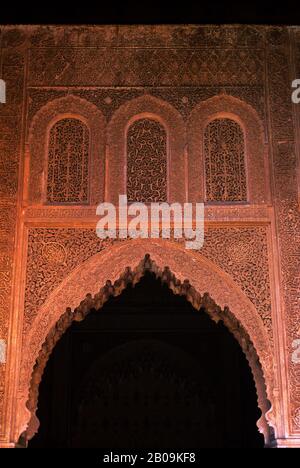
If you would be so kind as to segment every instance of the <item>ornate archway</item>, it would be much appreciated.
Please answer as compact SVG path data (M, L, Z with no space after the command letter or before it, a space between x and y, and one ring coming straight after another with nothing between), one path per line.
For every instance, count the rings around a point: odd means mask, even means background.
M37 408L38 390L45 365L56 343L74 320L82 321L92 308L99 310L109 297L119 295L129 283L136 284L146 271L150 271L163 280L175 294L184 295L197 311L203 306L213 320L217 321L222 320L238 341L246 356L254 377L259 405L262 415L257 424L264 436L267 446L271 442L275 425L273 402L273 362L271 346L262 322L254 306L229 275L199 253L188 251L180 244L169 241L136 239L131 241L117 242L104 252L95 255L74 270L51 295L47 301L40 309L24 345L19 386L16 428L16 441L22 433L29 440L38 429L38 421L35 414Z

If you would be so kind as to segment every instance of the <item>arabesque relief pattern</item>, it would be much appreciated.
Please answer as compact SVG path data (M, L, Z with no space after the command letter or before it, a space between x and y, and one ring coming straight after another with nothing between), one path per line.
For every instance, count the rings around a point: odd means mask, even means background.
M263 122L266 122L266 112L264 99L264 87L260 85L250 86L240 86L221 85L217 86L210 86L176 87L150 88L151 94L159 99L170 103L182 116L186 122L193 108L200 102L218 95L222 92L248 103L256 110ZM107 87L104 89L99 87L96 91L88 88L72 88L72 94L88 101L96 105L103 112L108 122L120 106L133 99L145 95L145 90L139 87L130 88L126 87L121 88ZM54 100L68 95L68 88L59 89L55 88L28 88L28 94L30 98L28 104L28 125L40 108Z
M205 163L206 201L243 201L247 200L247 191L245 165L245 143L242 129L238 123L230 119L220 119L212 120L207 126L204 133L204 145Z
M7 88L7 105L0 104L0 338L8 342L9 336L10 319L13 305L13 294L12 290L16 233L18 187L18 176L20 153L22 146L22 119L24 103L24 90L26 59L26 53L23 47L23 40L17 38L23 34L16 30L4 33L0 27L1 47L0 52L0 77L5 80ZM8 360L9 350L6 346L6 363L0 363L0 440L6 437L7 430L5 423L6 406L8 385L7 380L9 376L8 371Z
M70 228L60 229L30 228L28 238L27 271L27 277L25 297L24 333L26 335L39 309L43 305L50 294L72 270L93 255L109 247L114 241L110 239L101 240L97 237L94 229L88 229ZM255 306L262 319L271 340L272 338L272 324L267 242L266 229L262 227L255 228L209 228L205 234L205 243L200 253L208 258L218 265L234 279Z
M141 119L160 116L167 129L171 169L168 186L172 201L189 197L194 201L204 199L203 166L198 166L197 155L202 157L197 131L215 113L215 118L237 118L244 132L249 205L209 206L206 211L209 222L217 224L207 229L206 242L201 254L218 266L241 288L254 311L253 320L262 320L264 332L260 336L261 361L266 364L273 405L270 416L279 438L300 445L300 365L294 357L296 340L300 339L299 298L299 272L300 218L297 173L299 169L299 144L295 146L295 115L300 112L292 108L290 83L300 69L299 53L300 33L298 28L256 26L175 26L0 26L1 44L0 75L7 83L7 103L0 107L0 338L7 342L7 362L0 365L0 446L13 446L19 437L18 417L15 413L20 396L17 392L20 367L21 341L25 339L52 292L78 267L100 252L106 254L112 246L111 240L100 242L90 225L95 213L94 206L119 186L119 179L106 171L112 155L116 169L126 153L125 127L136 114L150 113ZM47 131L58 118L80 119L87 124L90 134L90 183L77 198L83 206L46 206ZM22 398L27 401L28 388L22 388ZM242 346L247 349L246 334ZM27 261L27 271L21 271ZM84 206L88 196L90 205Z
M47 177L47 202L52 203L75 203L80 204L88 202L89 172L89 131L85 124L77 119L61 119L53 125L50 130L48 146Z
M70 200L76 200L77 204L87 200L92 204L98 204L104 197L105 146L105 121L101 110L91 103L72 94L53 100L45 106L41 107L32 120L26 135L26 155L28 153L30 170L28 175L29 179L27 190L27 197L31 203L45 203L46 195L48 154L49 148L48 135L56 121L62 120L69 122L66 132L66 139L69 139L69 144L65 149L61 141L57 141L56 156L62 151L69 157L69 164L65 162L66 166L62 169L65 174L64 179L68 174L67 168L72 169L68 176L74 175L74 171L82 177L81 183L82 189L77 194L77 199L73 193ZM74 127L74 120L80 124L83 131L81 143L75 139L70 126L70 119ZM89 171L87 171L86 160L89 159ZM60 195L59 201L67 200ZM75 168L79 158L82 162ZM85 185L90 174L88 187ZM65 189L61 183L60 191ZM71 155L75 159L71 162ZM85 192L89 191L89 198ZM80 151L83 153L80 158ZM69 184L73 182L69 179ZM75 161L76 152L77 157Z
M270 105L270 122L272 135L273 153L274 187L274 198L278 228L282 290L282 297L284 302L286 322L286 329L288 352L288 378L290 429L292 433L300 433L299 415L300 407L300 367L298 363L294 363L291 358L294 351L293 346L294 340L300 337L300 298L299 294L300 274L299 266L300 262L299 248L300 242L300 218L298 206L297 181L297 162L296 158L290 85L292 78L289 60L287 30L283 28L277 30L273 36L269 35L268 62L268 77L270 89L269 101Z
M23 403L19 408L20 427L26 428L27 437L31 438L38 428L38 421L35 415L38 396L38 386L42 376L44 367L54 346L73 320L83 320L92 308L99 310L109 297L119 295L128 283L136 284L147 269L151 270L167 284L175 294L185 295L197 311L202 306L214 321L222 320L239 342L250 364L256 384L258 402L262 415L257 424L260 430L265 436L266 445L272 441L275 421L276 407L271 406L274 401L274 380L271 347L261 320L257 315L254 307L241 290L235 287L231 278L199 254L188 255L183 247L172 242L136 240L131 242L117 243L105 252L91 257L86 263L84 270L77 270L66 279L63 289L59 288L41 309L44 313L43 320L35 321L24 346L22 361L22 377L20 383L19 401L27 401L25 414ZM142 261L138 260L146 247L151 251L151 256L147 253ZM157 262L171 265L160 268ZM105 285L100 288L108 274L112 280L105 280ZM209 288L212 292L212 297L206 292ZM192 280L190 284L189 279L184 279L188 274ZM28 396L29 378L30 380L30 391ZM253 338L253 343L249 337L249 333ZM66 310L63 315L60 310ZM176 270L178 276L173 275ZM86 289L91 292L85 294ZM81 299L84 292L85 298ZM126 266L130 264L135 267Z
M264 70L263 51L259 49L234 50L230 49L213 49L148 48L133 48L129 47L110 49L103 49L100 55L97 48L75 49L70 47L67 51L58 47L54 47L50 49L36 49L30 58L29 85L34 86L48 85L55 86L66 86L71 85L84 86L200 86L209 83L216 85L221 83L235 85L242 84L247 85L261 82ZM76 67L77 63L84 64L84 69Z
M148 119L139 119L131 124L127 132L127 196L129 202L162 202L167 201L167 138L166 131L160 123L154 120Z

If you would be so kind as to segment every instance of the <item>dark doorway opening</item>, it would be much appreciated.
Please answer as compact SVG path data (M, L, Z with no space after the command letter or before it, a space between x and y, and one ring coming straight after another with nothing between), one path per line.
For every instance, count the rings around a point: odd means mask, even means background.
M117 298L110 298L99 312L92 310L85 320L79 323L74 322L55 347L48 362L40 385L37 415L40 421L38 434L29 443L29 448L54 447L141 448L221 448L225 447L256 448L263 447L263 436L257 431L256 422L260 416L254 382L248 363L238 343L222 323L215 324L203 310L196 311L185 298L173 294L171 290L151 273L147 273L135 287L129 286Z

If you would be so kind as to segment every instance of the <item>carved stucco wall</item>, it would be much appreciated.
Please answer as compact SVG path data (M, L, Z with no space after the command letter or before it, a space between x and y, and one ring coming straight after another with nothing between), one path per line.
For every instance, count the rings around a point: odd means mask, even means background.
M185 161L184 156L185 142L185 128L183 120L179 112L169 103L146 93L144 95L131 100L123 104L113 115L109 122L107 129L107 150L108 154L107 163L107 200L118 204L118 197L120 193L126 193L125 172L126 163L127 159L126 154L127 147L126 140L126 136L128 128L136 119L145 118L156 119L165 129L167 136L167 166L168 177L167 198L169 202L179 202L183 203L185 200L185 179L182 175L185 170Z
M68 286L67 281L81 268L88 272L97 265L96 254L103 253L103 259L110 258L108 272L104 262L97 267L103 277L114 279L117 267L122 274L121 259L131 266L135 266L133 259L145 253L145 249L158 257L158 261L168 262L180 276L188 273L191 254L181 258L183 248L182 241L173 241L174 247L162 242L160 249L166 250L163 256L154 242L118 241L107 240L99 242L94 229L70 228L28 228L28 244L23 337L22 366L19 393L19 400L26 399L29 378L37 351L41 347L53 318L53 308L50 303L58 304L59 298L51 299L62 283L66 283L62 291L71 289L73 296L75 284L77 291L82 286L90 294L95 292L100 280L99 274L95 272L92 282L85 283L82 276ZM219 300L223 290L223 301L235 308L234 312L239 314L257 349L264 372L264 380L257 375L258 397L264 416L268 405L261 395L259 387L266 385L268 390L268 397L273 407L268 420L274 424L275 406L273 399L273 390L276 385L272 364L273 335L271 309L270 284L268 261L268 233L266 227L244 227L216 228L210 227L205 234L205 246L199 253L200 257L194 254L195 274L190 270L189 277L194 288L202 274L200 266L204 256L223 272L223 287L215 286L210 278L211 272L209 262L200 283L202 289L196 289L202 294L210 288L212 299ZM239 305L228 297L225 286L227 274L235 282L237 289L241 289L251 302L245 305L241 301ZM38 326L39 319L38 315L42 309L45 316L42 327ZM35 432L35 419L32 419L28 435ZM116 253L113 246L123 243L125 247ZM65 302L68 308L78 300L72 297L72 302ZM37 389L34 385L30 391L30 395L36 395ZM29 408L35 410L35 401L29 403ZM34 383L40 376L40 370L36 377L32 377ZM267 441L269 437L263 424L265 436ZM181 250L176 250L176 245L181 244ZM262 340L260 328L264 330ZM245 307L248 311L249 316L247 319ZM36 329L36 336L31 332ZM251 312L250 303L254 306ZM230 294L235 295L233 289Z
M48 154L49 144L49 133L53 125L59 120L66 118L80 118L86 126L89 132L90 143L89 146L89 174L88 201L92 204L97 204L104 196L104 191L105 143L104 130L105 122L101 111L94 105L76 96L71 95L63 98L50 101L48 105L43 107L36 114L32 120L28 137L28 149L30 153L30 165L28 195L30 202L35 203L41 203L46 199L47 171Z
M247 168L247 200L253 203L261 203L269 201L269 182L267 176L267 149L264 144L264 137L263 128L260 120L255 110L243 100L238 99L223 93L220 94L204 101L199 103L192 111L188 120L188 136L189 150L188 167L189 189L189 200L196 201L200 199L205 201L205 177L204 134L208 124L214 119L223 118L227 118L232 119L239 124L243 131L244 137L245 159L245 164Z
M22 147L22 123L24 104L24 88L26 52L23 46L24 42L24 34L20 31L13 32L0 28L1 43L0 54L0 75L6 80L7 88L7 105L0 104L0 338L7 344L9 337L9 322L13 309L12 292L14 268L15 237L16 227L18 192L18 174L20 155L20 151ZM6 429L4 422L4 415L6 411L7 379L7 362L9 351L6 346L5 363L0 364L0 440L5 439Z
M27 335L40 307L44 304L51 293L67 276L74 269L93 255L106 249L112 244L111 240L102 241L96 236L95 229L69 228L30 228L28 234L27 268L25 294L24 324L23 333ZM230 275L241 288L254 305L263 321L270 338L272 339L272 328L270 286L268 256L267 230L263 227L233 227L229 228L210 228L205 233L205 243L201 253Z
M286 323L286 340L288 364L288 380L287 384L289 403L289 429L291 433L300 433L300 369L299 364L292 362L293 346L294 340L299 337L300 313L300 256L299 252L300 242L300 222L297 187L297 160L295 134L295 129L294 124L290 93L290 83L294 79L291 52L290 38L287 29L282 29L273 34L269 33L267 37L268 41L268 52L267 57L269 94L268 99L270 108L269 123L269 129L272 143L273 157L273 171L274 183L273 192L276 217L282 287L281 291ZM290 30L290 35L294 34Z
M251 302L232 278L200 253L188 251L179 243L163 240L131 240L120 242L110 242L109 247L94 255L76 268L59 284L40 308L39 313L33 320L30 328L24 337L24 342L18 399L18 428L24 430L30 419L27 436L31 437L37 429L37 421L34 414L36 407L38 388L44 366L54 345L71 321L83 318L92 306L99 310L109 294L120 294L130 277L137 281L136 275L142 272L139 266L142 262L146 248L150 255L150 268L164 277L171 288L178 294L186 294L187 300L191 301L195 308L199 309L202 304L213 317L223 320L240 343L251 366L256 384L258 401L263 414L258 426L264 433L268 444L270 440L270 430L266 424L266 417L272 427L276 427L276 406L273 398L275 382L273 371L273 357L272 347L262 320ZM24 410L26 405L31 414ZM65 310L63 316L60 310ZM30 391L28 396L29 381ZM189 277L191 281L184 279Z
M190 128L191 117L203 106L216 107L208 103L218 102L217 112L233 112L235 104L225 110L220 107L221 102L242 103L239 109L248 108L259 131L259 136L249 150L255 169L251 177L254 192L256 170L258 189L249 206L207 207L206 214L209 224L202 254L229 275L253 305L264 326L275 359L274 374L274 411L279 439L289 438L291 444L300 439L300 366L292 360L295 340L300 337L299 300L299 232L299 194L296 187L299 182L299 110L291 106L290 83L300 72L299 44L300 34L297 28L241 26L85 27L6 27L1 28L1 76L7 81L8 97L6 105L0 105L0 276L0 339L7 341L7 364L0 364L0 411L1 419L0 440L3 447L15 442L17 431L13 407L16 400L21 358L21 342L49 295L76 268L110 244L99 244L94 233L95 211L93 207L60 208L41 206L41 186L30 184L32 157L36 156L38 178L45 155L45 141L34 123L42 122L45 130L58 111L67 115L82 114L94 129L94 158L105 169L91 182L94 195L90 201L92 205L110 193L108 168L112 153L106 140L105 127L118 139L114 142L122 148L122 132L117 132L111 123L126 120L126 109L137 109L141 101L141 112L150 114L165 107L167 117L171 108L178 127L174 148L181 162L187 161L192 149L184 128ZM188 194L187 164L176 174L181 198ZM146 103L152 100L153 104L147 109ZM18 169L20 164L19 188Z

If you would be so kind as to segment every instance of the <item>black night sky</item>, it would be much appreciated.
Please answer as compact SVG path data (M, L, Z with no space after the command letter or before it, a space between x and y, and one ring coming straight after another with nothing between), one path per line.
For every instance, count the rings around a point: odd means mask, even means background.
M299 2L288 0L280 2L261 0L222 1L218 0L185 0L181 2L177 0L143 0L106 0L62 1L52 0L48 2L34 2L30 0L22 3L6 1L1 2L0 17L0 24L163 24L184 24L188 23L199 24L229 24L233 23L266 24L275 24L300 25L300 11Z

